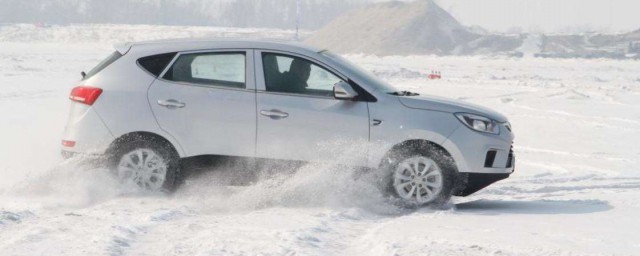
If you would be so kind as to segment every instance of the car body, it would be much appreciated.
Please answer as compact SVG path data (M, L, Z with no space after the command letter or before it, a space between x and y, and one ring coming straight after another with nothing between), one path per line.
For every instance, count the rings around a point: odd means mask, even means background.
M515 167L512 146L514 136L506 117L492 110L462 102L401 92L351 64L340 56L298 43L258 40L171 40L127 44L116 47L117 51L85 76L72 93L71 113L64 133L62 149L65 155L103 155L127 138L140 135L156 138L169 145L179 158L207 155L215 155L316 162L339 160L355 166L380 168L394 151L410 144L427 144L440 150L452 160L457 188L454 195L468 195L495 181L508 177Z

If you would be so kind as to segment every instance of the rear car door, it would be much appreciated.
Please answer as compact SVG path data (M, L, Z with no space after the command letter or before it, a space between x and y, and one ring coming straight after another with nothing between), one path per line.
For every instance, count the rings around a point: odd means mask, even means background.
M365 165L369 135L369 118L367 102L335 99L333 95L333 84L347 79L331 68L305 56L286 52L256 50L255 54L257 90L258 127L257 136L257 156L264 158L309 161L336 161L347 162L352 165Z
M208 155L255 156L256 126L256 103L253 62L253 51L229 49L231 50L187 52L179 53L170 65L151 86L148 93L149 102L160 127L175 138L184 149L187 156Z

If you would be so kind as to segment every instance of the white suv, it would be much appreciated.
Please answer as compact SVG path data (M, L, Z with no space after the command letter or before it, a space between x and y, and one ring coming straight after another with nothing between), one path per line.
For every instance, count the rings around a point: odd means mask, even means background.
M150 190L168 190L174 187L181 160L188 157L209 155L319 162L348 158L347 164L386 171L388 190L407 202L418 205L445 202L453 195L466 196L510 175L514 169L512 142L514 137L506 117L491 110L461 102L425 96L398 90L332 53L296 43L243 40L136 42L116 47L116 51L86 75L71 92L72 108L62 143L63 156L88 155L106 156L110 168L123 180ZM350 145L358 145L354 151Z

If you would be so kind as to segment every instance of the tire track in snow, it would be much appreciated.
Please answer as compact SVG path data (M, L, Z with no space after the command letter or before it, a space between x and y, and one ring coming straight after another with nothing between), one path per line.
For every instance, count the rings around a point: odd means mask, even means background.
M571 113L565 111L551 110L547 110L539 108L517 104L512 101L510 103L515 107L532 111L537 112L541 112L550 114L582 119L585 121L591 122L600 125L608 127L615 127L620 129L624 129L627 127L613 126L608 124L608 122L612 121L616 122L620 122L633 125L640 125L640 121L626 118L613 117L595 116L588 116ZM537 115L535 116L540 117L547 117L549 116Z
M576 153L568 151L564 151L548 149L532 147L522 146L516 145L515 148L516 153L539 153L555 155L564 156L569 156L573 157L591 159L596 157L602 160L623 162L628 163L634 163L632 164L640 163L640 159L632 159L620 157L602 155L605 153L591 153L593 154Z

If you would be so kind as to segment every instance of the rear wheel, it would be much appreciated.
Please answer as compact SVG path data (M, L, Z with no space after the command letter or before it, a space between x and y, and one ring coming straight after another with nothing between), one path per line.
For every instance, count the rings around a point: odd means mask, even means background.
M170 145L150 139L138 139L122 144L116 148L110 159L110 168L121 182L126 185L137 187L143 190L155 192L158 191L172 191L175 186L176 175L178 171L179 161L177 154Z

